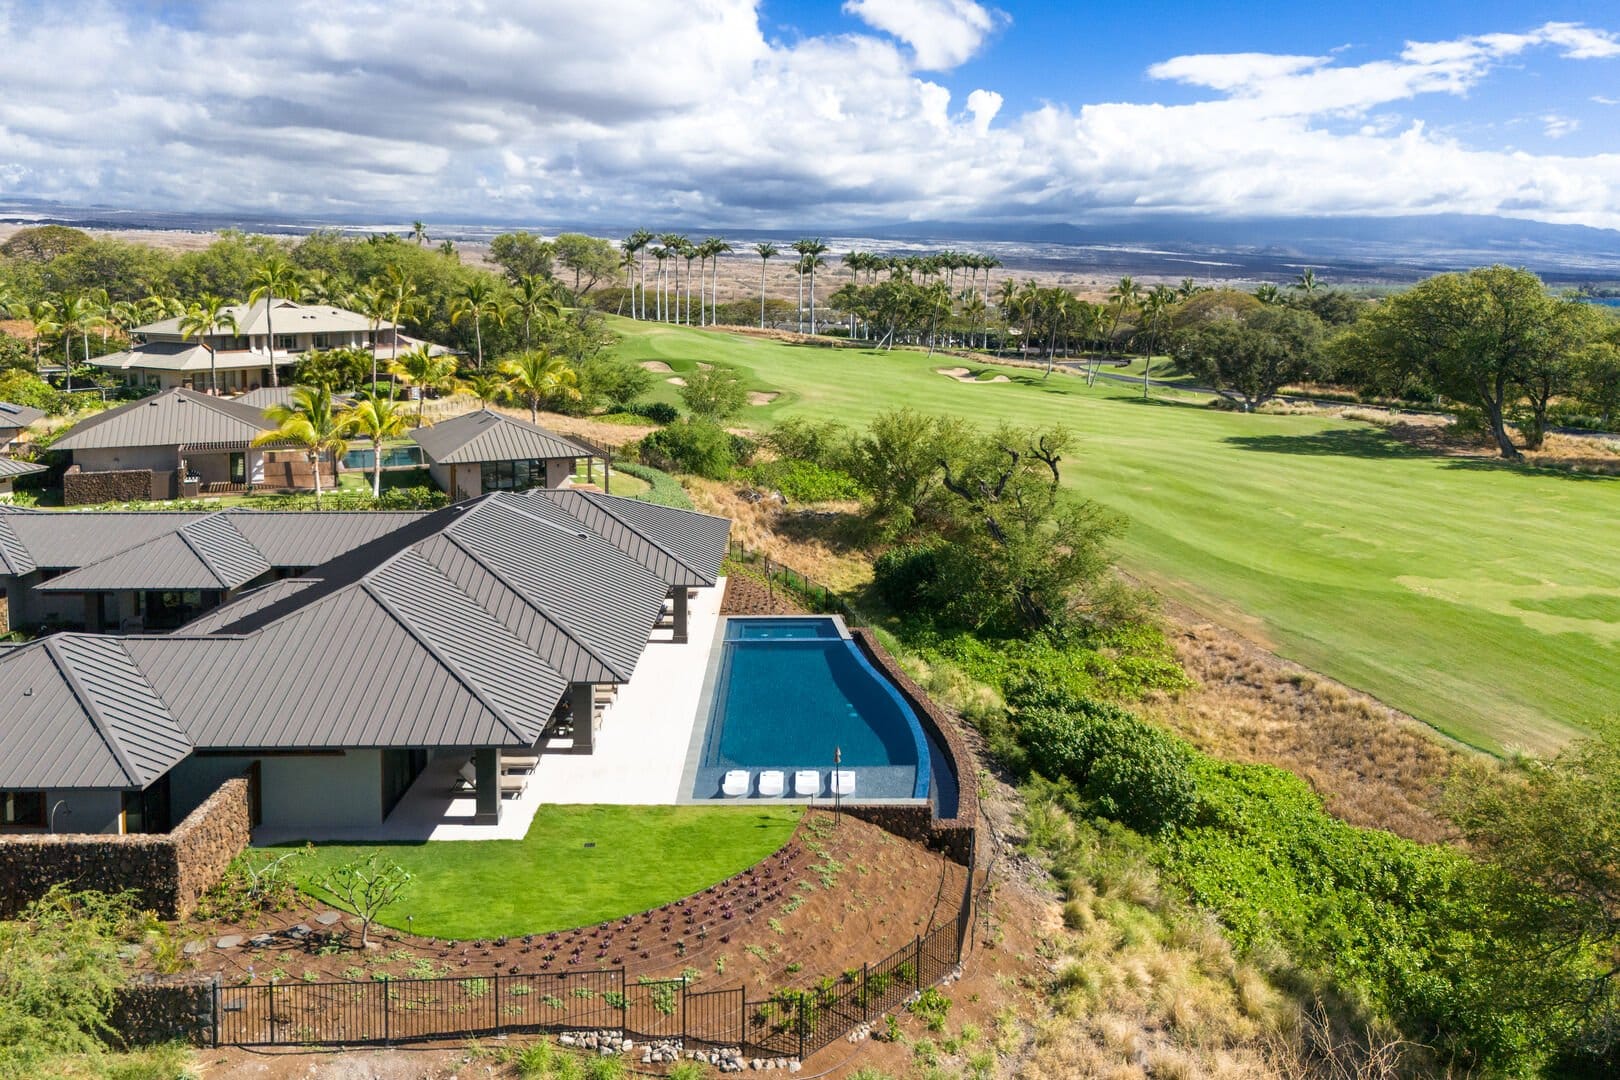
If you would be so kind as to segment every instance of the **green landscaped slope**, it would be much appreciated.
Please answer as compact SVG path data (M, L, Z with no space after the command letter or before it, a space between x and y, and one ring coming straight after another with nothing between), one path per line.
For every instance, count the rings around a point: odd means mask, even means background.
M523 841L446 841L427 844L317 845L314 863L300 870L306 883L321 867L337 865L378 850L414 874L406 898L383 912L379 922L423 935L463 940L538 933L587 925L645 910L697 892L763 860L789 840L801 814L794 807L594 806L542 805Z
M750 408L738 422L766 426L778 415L806 415L856 424L897 405L961 415L986 423L1066 424L1080 439L1065 472L1072 488L1128 514L1132 526L1120 546L1123 565L1289 657L1364 690L1470 744L1496 750L1516 745L1549 748L1600 716L1620 712L1620 481L1443 458L1410 451L1368 425L1319 418L1232 414L1185 403L1144 404L1137 390L1007 367L1012 383L963 384L934 373L959 361L920 353L825 349L616 320L623 355L688 370L698 361L733 365L746 373L751 388L783 392L771 405ZM674 388L662 383L658 396L674 400Z

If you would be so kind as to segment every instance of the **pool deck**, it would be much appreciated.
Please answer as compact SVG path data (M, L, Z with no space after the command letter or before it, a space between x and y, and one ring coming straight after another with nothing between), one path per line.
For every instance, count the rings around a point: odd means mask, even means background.
M700 589L689 610L689 641L681 645L655 640L644 652L633 675L605 713L590 755L544 755L530 779L529 788L538 791L538 803L667 805L680 802L682 776L698 715L699 702L722 620L718 612L726 589L723 577L714 588Z

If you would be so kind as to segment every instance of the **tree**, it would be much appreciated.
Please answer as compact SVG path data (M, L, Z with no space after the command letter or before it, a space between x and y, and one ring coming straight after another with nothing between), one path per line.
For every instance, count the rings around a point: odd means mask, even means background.
M372 485L374 498L380 498L380 487L382 444L386 440L404 434L406 421L396 402L392 398L379 393L373 388L358 395L344 414L354 432L363 436L371 442L374 455Z
M360 287L347 301L347 305L366 317L371 331L370 351L371 355L371 382L375 384L379 377L378 341L381 325L388 320L392 310L391 299L385 290L376 284Z
M448 355L433 356L430 346L424 343L413 348L390 362L390 373L418 390L417 428L422 426L425 400L429 393L446 392L456 385L454 358Z
M1143 301L1142 306L1144 326L1149 342L1144 361L1143 380L1143 397L1145 401L1149 398L1150 374L1153 358L1161 342L1164 331L1168 323L1170 312L1175 302L1175 292L1161 283L1155 286Z
M721 256L733 252L735 247L723 238L711 237L704 241L712 267L712 278L709 290L710 316L708 322L712 325L718 322L717 312L718 302L718 275Z
M1543 327L1544 342L1534 352L1515 381L1527 404L1519 424L1527 449L1539 449L1543 444L1548 423L1548 413L1553 400L1575 393L1579 382L1581 359L1589 343L1600 338L1604 327L1604 317L1596 308L1572 298L1554 301L1549 307Z
M407 869L373 851L357 859L320 872L313 880L315 887L332 895L340 905L347 908L361 919L360 949L369 947L369 928L383 909L403 898L414 876Z
M653 386L656 376L630 359L608 355L589 358L579 368L581 396L590 407L604 401L615 410L623 410Z
M262 300L266 301L266 329L269 346L268 350L271 381L272 386L279 386L278 371L275 356L275 338L273 322L273 314L277 297L291 297L299 287L300 272L288 260L278 254L261 261L253 272L250 282L252 289L248 298L250 306Z
M798 240L791 246L800 254L803 266L807 266L809 294L809 331L813 336L816 332L815 293L815 272L818 266L825 265L821 257L828 249L826 244L819 237Z
M539 404L543 400L555 396L578 399L578 373L563 359L542 348L520 352L502 362L500 369L505 376L510 390L527 401L531 414L531 422L537 421Z
M477 370L483 370L483 349L482 326L485 319L501 321L504 309L494 282L484 275L478 275L466 282L451 304L451 323L455 324L467 319L474 321Z
M645 254L648 247L656 237L649 230L637 229L621 244L626 257L635 259L638 269L640 304L638 310L633 307L633 313L636 318L645 320L646 316L645 307Z
M1577 395L1583 406L1595 413L1602 427L1609 430L1620 412L1620 333L1612 340L1593 342L1584 349L1578 359Z
M746 402L746 390L739 374L732 368L716 367L700 368L685 376L685 383L678 391L682 399L694 416L714 422L721 421L739 411Z
M755 254L759 256L762 261L760 285L760 328L764 330L765 322L766 288L766 268L770 259L778 253L778 247L773 243L761 242L754 245Z
M908 535L918 523L929 523L940 509L942 498L939 463L963 437L965 426L955 417L934 417L907 408L879 414L862 434L852 440L842 465L870 495L865 514L868 522L882 535L894 537Z
M390 264L377 284L386 299L392 326L390 335L391 343L391 363L399 358L399 337L402 331L402 321L408 317L414 317L422 302L419 296L416 282L395 264Z
M486 407L500 399L506 391L506 382L500 375L491 373L479 373L462 380L463 387L478 398L481 407Z
M529 233L520 232L497 235L490 243L490 260L503 268L511 280L515 281L523 277L534 275L551 277L555 252L552 245Z
M1546 1022L1562 1014L1574 1017L1585 1051L1600 1056L1613 1054L1620 1043L1620 724L1613 720L1599 724L1594 737L1571 744L1550 760L1522 759L1505 771L1476 763L1462 770L1447 789L1448 810L1474 851L1495 871L1494 906L1504 913L1514 948L1493 950L1482 960L1494 969L1492 982L1501 997Z
M1113 312L1109 330L1108 348L1111 353L1119 324L1125 311L1135 307L1140 298L1141 292L1140 286L1129 275L1120 279L1109 294L1109 301L1113 306Z
M59 225L44 225L20 229L0 246L0 255L40 263L46 263L90 243L92 239L89 234L77 229Z
M329 350L309 350L302 354L292 373L294 385L309 386L321 386L334 393L352 389L367 381L368 371L372 376L369 385L376 385L375 371L370 366L374 359L365 349L345 348Z
M214 294L206 293L180 318L179 328L184 339L197 339L209 355L211 392L217 394L218 388L215 347L209 338L222 331L228 330L234 333L239 329L234 313L228 310L230 302Z
M1499 265L1459 273L1439 274L1370 308L1354 326L1334 340L1334 352L1369 361L1380 379L1393 384L1418 379L1441 395L1480 410L1503 458L1518 461L1522 456L1506 430L1508 409L1521 394L1521 384L1547 356L1548 350L1566 348L1568 343L1548 331L1557 302L1547 294L1540 280L1530 272Z
M576 301L588 294L601 279L613 277L618 267L618 254L610 241L578 233L562 233L553 242L556 261L574 273L573 293Z
M1182 367L1197 372L1216 389L1239 394L1247 410L1273 397L1282 386L1308 377L1317 361L1322 335L1321 323L1308 313L1285 307L1264 307L1242 318L1219 320L1199 329L1183 333L1176 352Z
M422 246L430 239L428 233L425 223L419 220L415 220L412 226L411 235L418 247Z
M531 324L537 317L547 326L563 317L566 310L562 300L558 298L550 280L538 275L528 275L517 280L514 290L513 310L523 318L523 341L525 350L531 346Z
M1314 269L1307 265L1289 287L1300 291L1308 295L1314 292L1319 284Z
M300 387L292 389L289 403L274 403L265 410L266 417L277 427L253 439L252 445L257 446L291 443L303 448L312 467L316 505L320 506L323 495L319 465L323 455L335 463L347 450L347 437L353 429L350 417L334 408L331 392L325 387Z

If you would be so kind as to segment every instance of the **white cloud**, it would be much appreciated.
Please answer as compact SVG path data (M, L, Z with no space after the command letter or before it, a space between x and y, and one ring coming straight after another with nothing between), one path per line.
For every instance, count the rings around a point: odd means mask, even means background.
M1003 13L986 8L973 0L846 0L843 9L875 28L902 40L913 49L918 69L943 72L958 66L976 54L986 39L1007 18Z
M1206 90L1210 99L1179 105L1140 103L1051 104L1011 115L994 87L959 97L925 74L981 50L1000 21L987 7L954 0L851 0L850 11L881 32L849 32L775 44L762 35L754 0L633 0L565 8L551 0L510 0L475 20L441 0L392 0L382 18L374 0L286 0L272 8L198 0L185 27L161 26L102 0L63 0L43 10L0 0L0 39L7 42L5 92L0 95L0 178L5 193L146 207L553 222L821 225L912 217L1070 220L1169 211L1225 215L1501 213L1620 227L1620 154L1560 155L1468 147L1392 108L1430 94L1465 94L1510 58L1537 48L1570 61L1608 57L1614 35L1560 23L1523 33L1409 44L1394 58L1244 54L1168 58L1149 74Z
M1620 98L1613 98L1602 95L1595 95L1590 98L1593 103L1606 106L1620 106Z
M1550 113L1541 117L1545 136L1550 139L1559 139L1571 134L1578 130L1580 126L1579 120L1558 114Z

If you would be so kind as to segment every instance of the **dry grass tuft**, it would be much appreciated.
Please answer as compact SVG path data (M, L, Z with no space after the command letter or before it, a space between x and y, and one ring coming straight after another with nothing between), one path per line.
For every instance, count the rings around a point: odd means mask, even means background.
M1439 789L1461 756L1419 723L1369 697L1277 657L1213 624L1185 621L1172 636L1180 658L1199 686L1174 697L1157 696L1143 708L1147 715L1177 730L1214 757L1278 765L1302 777L1323 797L1329 811L1352 824L1386 829L1424 843L1449 838L1453 832L1432 806Z

